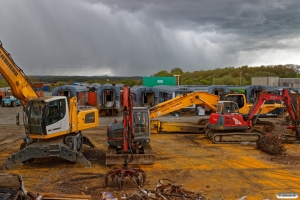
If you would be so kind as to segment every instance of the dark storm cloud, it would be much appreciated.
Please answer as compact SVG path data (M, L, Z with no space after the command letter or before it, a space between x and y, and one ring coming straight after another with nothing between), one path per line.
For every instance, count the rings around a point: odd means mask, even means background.
M169 70L178 67L186 71L205 70L229 66L281 64L293 63L298 65L300 61L298 54L300 46L300 19L299 15L300 2L296 1L256 0L251 1L231 0L190 1L174 0L151 0L103 0L99 1L91 0L68 0L62 1L56 0L48 1L34 0L22 1L12 0L8 1L0 0L0 39L20 67L28 74L81 75L127 75L151 75L161 70Z

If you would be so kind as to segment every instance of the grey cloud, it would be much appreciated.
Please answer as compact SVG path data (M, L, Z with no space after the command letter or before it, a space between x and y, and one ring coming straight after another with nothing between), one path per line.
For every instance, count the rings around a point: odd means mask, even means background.
M8 1L0 0L0 39L13 58L26 74L75 75L115 75L119 76L150 75L162 70L170 70L176 67L180 67L185 71L220 68L228 66L240 66L246 64L259 63L267 65L269 61L273 63L272 52L283 55L281 49L290 52L299 52L299 36L300 22L299 13L300 3L293 1L269 0L262 1L256 0L251 1L229 0L192 1L172 0L153 1L143 0L69 0L61 1L57 0L47 1L34 0L22 1L12 0ZM287 57L282 55L282 62L295 63L300 61L296 56ZM269 60L260 56L265 54L269 56Z

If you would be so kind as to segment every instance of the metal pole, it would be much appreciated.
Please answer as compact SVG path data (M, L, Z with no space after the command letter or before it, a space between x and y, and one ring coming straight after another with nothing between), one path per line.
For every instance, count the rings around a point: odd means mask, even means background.
M241 76L242 72L240 72L240 85L242 85Z

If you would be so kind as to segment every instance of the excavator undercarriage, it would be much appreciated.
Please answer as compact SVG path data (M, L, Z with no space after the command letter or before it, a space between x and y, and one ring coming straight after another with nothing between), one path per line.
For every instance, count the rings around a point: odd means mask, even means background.
M26 163L33 163L35 158L57 157L73 162L77 162L82 164L86 167L91 167L91 164L80 151L83 144L87 145L92 148L96 147L89 141L89 139L85 137L80 133L74 134L70 134L66 136L61 136L45 140L38 139L34 140L30 143L26 143L26 139L20 146L20 151L9 156L6 161L1 167L7 169L14 164L19 162Z
M251 143L256 142L261 139L261 137L268 133L272 133L275 129L275 127L274 123L266 121L262 121L258 120L255 126L250 129L247 129L243 132L236 132L232 130L223 130L221 126L219 130L210 130L208 127L205 132L205 136L209 139L210 139L216 144L222 144L220 143L229 144L238 144L244 142L249 142Z

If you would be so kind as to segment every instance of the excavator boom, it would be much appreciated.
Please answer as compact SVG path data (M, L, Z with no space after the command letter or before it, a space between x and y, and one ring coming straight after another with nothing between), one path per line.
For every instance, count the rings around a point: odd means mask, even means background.
M218 102L220 98L219 96L208 93L199 91L200 92L196 92L180 95L175 98L159 104L157 106L150 108L150 119L165 115L172 112L191 105L196 104L205 105L209 107L212 111L216 111L216 106L215 106Z
M296 113L295 109L292 104L292 100L286 89L283 89L283 94L281 95L269 93L267 93L264 91L261 92L258 98L254 103L253 106L249 112L248 119L249 120L251 120L258 111L264 104L266 101L273 100L281 100L286 105L287 111L288 111L292 121L296 121L296 117L295 113Z
M221 97L209 93L201 91L197 91L199 92L195 92L177 96L177 97L167 101L159 104L156 106L149 109L150 110L151 128L151 133L169 132L202 133L204 132L205 126L209 119L200 119L197 123L187 122L163 122L159 120L153 120L153 118L159 117L167 114L194 104L203 105L209 107L212 111L216 112L216 106Z
M0 72L5 79L9 84L10 85L13 96L21 100L23 104L23 105L27 105L28 101L28 99L38 98L39 97L37 93L32 86L32 84L28 78L24 74L22 69L17 66L13 60L8 52L3 48L2 43L0 40Z

